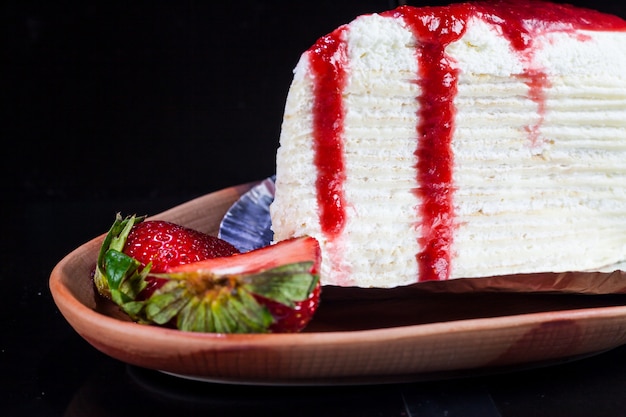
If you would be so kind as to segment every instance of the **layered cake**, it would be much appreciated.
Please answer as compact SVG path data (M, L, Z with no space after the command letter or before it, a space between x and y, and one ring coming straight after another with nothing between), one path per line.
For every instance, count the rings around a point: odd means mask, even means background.
M277 158L275 199L270 208L275 241L302 235L312 235L320 241L323 257L321 280L326 285L369 287L392 287L425 281L545 272L600 270L626 260L626 22L617 17L586 9L546 2L466 2L443 7L401 7L384 13L363 15L320 39L300 57L287 98Z

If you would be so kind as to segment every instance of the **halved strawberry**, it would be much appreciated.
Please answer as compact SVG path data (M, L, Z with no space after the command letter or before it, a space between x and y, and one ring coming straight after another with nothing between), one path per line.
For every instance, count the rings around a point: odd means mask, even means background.
M321 253L317 240L311 237L301 237L287 240L246 253L227 257L216 258L170 268L167 273L174 277L183 277L187 279L194 277L202 277L217 281L222 280L226 277L237 277L229 282L223 287L234 293L243 290L251 293L256 301L267 309L273 319L266 331L278 333L299 332L309 323L318 307L320 301L321 287L318 270L321 262Z
M135 321L163 325L174 323L181 330L228 333L273 332L299 332L310 320L319 304L320 290L318 270L321 257L318 242L310 237L296 238L243 254L237 254L164 267L164 271L154 272L150 262L144 266L142 262L126 253L125 246L133 229L143 219L129 218L123 220L118 216L101 249L94 279L99 292L113 300ZM153 292L145 295L149 284L153 286Z

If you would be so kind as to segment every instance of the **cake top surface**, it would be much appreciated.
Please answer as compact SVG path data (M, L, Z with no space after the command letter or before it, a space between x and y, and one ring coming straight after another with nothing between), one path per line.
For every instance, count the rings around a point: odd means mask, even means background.
M471 18L479 18L500 27L504 36L508 38L513 46L518 49L527 48L532 41L532 37L545 32L566 32L576 30L590 30L599 31L603 30L620 31L626 30L626 21L616 16L603 13L590 9L575 7L570 5L539 1L518 2L508 0L492 1L458 3L447 6L429 7L421 7L403 6L386 14L404 16L413 22L412 26L420 25L423 29L419 33L420 37L436 37L437 41L446 43L456 39L460 36Z
M458 39L467 27L467 22L473 18L477 18L499 27L515 48L523 49L531 45L533 36L549 32L569 32L577 30L602 31L626 31L626 21L617 16L586 8L537 0L521 2L508 0L455 3L445 6L430 6L418 7L406 5L381 13L382 16L402 18L411 23L414 30L419 29L415 34L423 41L433 41L446 44ZM316 44L311 47L310 51L314 51L320 46ZM342 30L343 26L337 29Z

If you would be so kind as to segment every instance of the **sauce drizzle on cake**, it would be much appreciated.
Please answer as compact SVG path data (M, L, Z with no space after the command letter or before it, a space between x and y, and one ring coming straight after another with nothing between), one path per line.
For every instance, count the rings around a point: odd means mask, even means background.
M626 22L618 17L587 9L539 1L517 2L508 0L460 3L437 7L401 7L388 11L360 16L323 37L300 57L287 98L276 162L276 187L270 211L274 241L307 234L318 239L323 253L322 280L325 285L391 287L425 281L545 272L587 271L614 266L626 258L626 169L623 164L626 148Z

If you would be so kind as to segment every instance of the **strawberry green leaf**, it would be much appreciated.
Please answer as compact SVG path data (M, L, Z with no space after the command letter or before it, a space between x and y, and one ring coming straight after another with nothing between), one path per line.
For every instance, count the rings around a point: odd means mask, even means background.
M132 216L122 219L121 215L117 212L115 220L104 239L99 251L94 278L94 282L100 294L104 296L111 296L109 286L110 279L107 276L108 272L105 265L107 257L106 256L110 250L114 250L121 252L125 244L127 238L132 226L144 220L145 216L140 217Z
M301 301L307 298L317 283L319 275L310 273L313 262L300 262L291 264L284 265L244 277L244 282L243 286L251 292L291 307L294 305L294 302Z
M104 259L105 259L106 276L109 287L112 290L117 290L125 278L135 272L140 266L139 262L132 258L116 250L110 250L105 253Z
M167 323L172 319L176 317L179 313L191 299L185 284L183 281L170 281L164 285L161 289L153 294L145 303L145 316L150 321L162 325Z
M243 289L240 289L235 297L228 299L228 306L229 310L234 317L241 328L242 332L265 332L274 321L273 317L267 309L259 304L259 302L249 293Z
M212 329L211 317L207 313L207 302L202 302L197 298L192 298L181 310L177 318L177 328L183 330L201 332L209 332L213 330L206 330L208 329Z
M232 312L227 307L228 302L226 298L220 297L211 304L211 309L214 321L215 331L219 333L236 333L238 328L238 324L235 317L233 317Z
M163 325L176 317L177 329L189 331L228 333L252 333L267 332L274 319L267 309L263 306L246 289L231 289L224 287L217 289L200 289L186 280L179 280L173 279L167 283L146 300L141 310L135 310L134 314L145 321Z
M147 285L145 278L148 274L150 269L150 264L140 271L141 264L136 260L116 250L111 249L104 254L104 262L106 274L103 275L105 279L110 292L111 298L115 303L121 305L134 300L137 296Z
M134 225L143 221L144 217L137 217L133 215L124 219L120 221L121 217L118 213L115 220L119 221L119 224L115 231L116 233L111 234L110 249L114 249L121 252L124 247L129 234L131 230Z
M145 305L145 302L141 301L132 301L121 304L121 306L123 311L127 313L130 317L137 321L145 323L147 322L141 318L141 312Z

